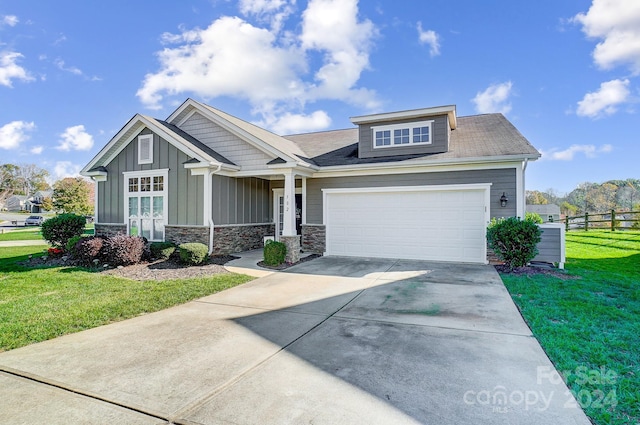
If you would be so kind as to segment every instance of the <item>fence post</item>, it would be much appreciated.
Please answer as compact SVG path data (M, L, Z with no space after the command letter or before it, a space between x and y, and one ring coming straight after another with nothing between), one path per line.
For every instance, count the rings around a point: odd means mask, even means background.
M611 212L611 230L612 232L615 231L616 227L615 218L615 210L612 209Z
M584 229L586 231L588 231L589 219L589 213L587 212L585 212Z
M569 232L569 218L568 213L565 217L565 231Z

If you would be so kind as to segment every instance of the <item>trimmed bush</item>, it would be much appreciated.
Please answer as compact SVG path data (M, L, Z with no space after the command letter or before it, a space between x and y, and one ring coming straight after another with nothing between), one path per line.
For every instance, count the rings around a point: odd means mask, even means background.
M200 264L204 262L208 256L208 247L201 243L185 243L180 245L179 246L179 253L181 262L188 265L196 265Z
M103 260L109 264L115 266L136 264L140 262L144 252L145 244L143 238L135 236L131 236L120 234L109 238L104 241L102 256Z
M76 236L81 236L84 230L86 220L84 216L72 214L61 214L45 221L44 222L41 229L43 237L46 240L55 247L65 248L70 239Z
M167 259L176 251L176 247L173 243L169 242L152 242L150 245L150 250L152 258L161 259Z
M271 240L268 240L264 247L264 264L272 266L276 266L284 263L286 254L286 245L283 243Z
M543 222L543 220L539 214L534 212L526 212L525 216L525 220L528 220L533 222L537 224L542 224Z
M75 245L73 249L73 258L77 260L80 263L86 265L91 265L94 260L99 257L104 244L104 238L90 236L81 238Z
M487 238L490 249L493 249L497 257L504 262L508 269L525 266L538 254L537 245L541 239L541 230L532 220L521 220L516 217L511 217L492 221L487 230Z

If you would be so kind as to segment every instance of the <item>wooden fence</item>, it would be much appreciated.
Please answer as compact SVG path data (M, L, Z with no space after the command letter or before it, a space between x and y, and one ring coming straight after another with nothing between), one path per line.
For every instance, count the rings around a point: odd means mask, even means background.
M587 231L591 228L608 229L612 231L621 230L636 229L640 230L640 211L612 211L605 213L585 213L584 215L569 217L568 215L565 219L565 227L567 231L572 230L583 230Z

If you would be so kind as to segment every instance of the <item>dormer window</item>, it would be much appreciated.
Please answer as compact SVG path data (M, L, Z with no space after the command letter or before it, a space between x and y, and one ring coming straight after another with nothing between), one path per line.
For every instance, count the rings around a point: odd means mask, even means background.
M381 148L401 146L409 146L417 144L432 144L432 126L433 120L425 121L372 127L374 148Z

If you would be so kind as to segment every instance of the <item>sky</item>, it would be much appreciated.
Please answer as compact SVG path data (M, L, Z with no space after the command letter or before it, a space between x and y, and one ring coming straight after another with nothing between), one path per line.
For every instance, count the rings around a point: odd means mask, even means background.
M564 195L581 183L640 177L638 124L640 120L640 0L540 0L534 1L478 0L309 0L107 0L0 0L0 163L35 164L50 171L52 181L76 174L137 112L165 120L188 96L283 135L354 127L348 117L455 104L458 116L502 112L542 154L542 159L528 164L526 179L527 190L553 190Z

